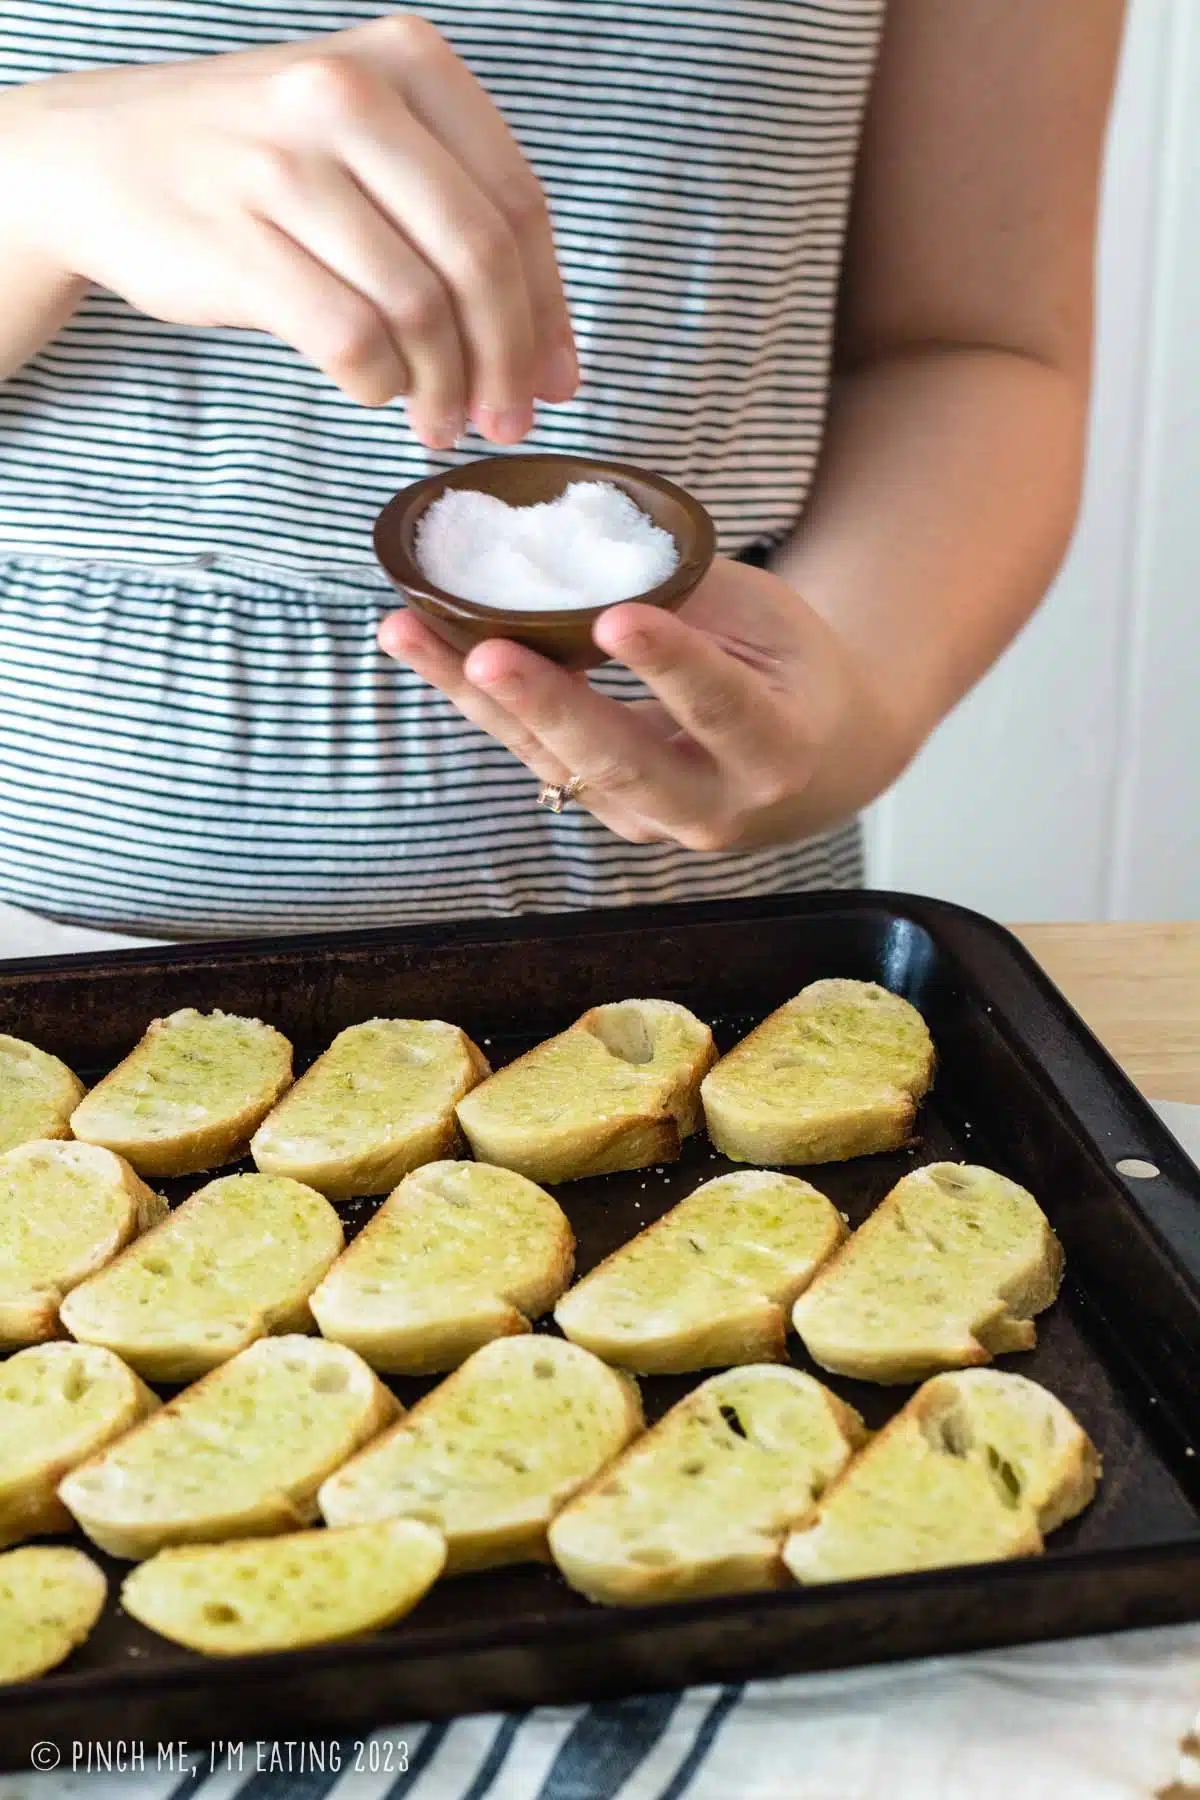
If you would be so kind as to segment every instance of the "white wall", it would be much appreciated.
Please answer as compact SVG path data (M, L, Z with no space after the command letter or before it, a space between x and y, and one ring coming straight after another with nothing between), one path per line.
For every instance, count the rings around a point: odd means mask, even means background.
M1110 148L1101 242L1097 368L1091 454L1083 516L1070 558L1044 607L1001 663L953 715L868 822L872 884L936 894L1009 920L1200 917L1200 0L1132 0Z

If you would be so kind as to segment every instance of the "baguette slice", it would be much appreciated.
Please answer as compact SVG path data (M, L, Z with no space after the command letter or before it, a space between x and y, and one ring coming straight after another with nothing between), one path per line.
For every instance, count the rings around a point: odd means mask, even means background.
M167 1545L275 1535L315 1522L317 1490L323 1480L396 1417L398 1403L355 1353L318 1339L292 1336L262 1339L188 1389L145 1422L63 1479L58 1492L75 1520L95 1543L114 1556L140 1561Z
M413 1408L394 1429L324 1483L317 1498L327 1523L340 1526L399 1516L421 1519L440 1529L447 1541L447 1572L455 1573L532 1560L547 1561L546 1528L566 1500L610 1461L643 1426L637 1385L577 1347L551 1337L502 1338L485 1346Z
M318 1193L286 1178L253 1174L225 1176L207 1184L99 1273L76 1287L62 1304L61 1321L78 1341L106 1345L150 1381L187 1382L220 1365L259 1337L313 1328L308 1297L343 1248L343 1228L332 1206Z
M787 1529L805 1516L867 1436L860 1417L813 1378L791 1368L766 1365L729 1371L704 1381L563 1510L549 1527L552 1557L571 1585L592 1599L611 1604L638 1604L753 1591L786 1584L781 1553Z
M108 1585L100 1569L81 1550L56 1546L26 1546L0 1555L0 1683L24 1681L41 1675L64 1661L90 1634L104 1608Z
M763 1164L807 1164L837 1161L899 1147L909 1141L918 1103L932 1083L935 1049L922 1017L909 1003L876 984L837 979L816 981L771 1015L717 1064L702 1086L706 1125L713 1144L732 1160Z
M419 1374L453 1369L481 1345L497 1337L527 1332L565 1290L573 1269L574 1239L567 1219L555 1201L538 1186L512 1171L473 1162L442 1161L425 1165L408 1176L352 1242L311 1296L311 1308L324 1337L353 1347L374 1368L391 1373Z
M57 1484L66 1473L155 1411L160 1402L111 1351L56 1341L20 1351L0 1366L0 1548L27 1537L70 1532L73 1522L57 1495Z
M818 1365L832 1372L885 1383L917 1381L940 1371L987 1363L998 1353L1031 1349L1037 1340L1033 1316L1053 1303L1063 1274L1061 1245L1034 1198L1017 1184L985 1168L940 1162L905 1176L820 1273L792 1309L795 1328Z
M70 1135L69 1117L85 1095L84 1085L65 1064L57 1058L16 1037L0 1033L0 1154L33 1139L67 1139Z
M710 1029L684 1007L670 1001L635 999L592 1008L568 1029L501 1069L458 1104L458 1117L477 1159L518 1171L533 1180L548 1184L677 1160L683 1139L700 1127L699 1085L716 1057Z
M120 1596L124 1610L163 1637L208 1655L236 1655L296 1649L358 1637L388 1627L410 1612L436 1580L445 1562L445 1541L434 1528L414 1520L394 1519L340 1530L308 1530L257 1543L236 1542L169 1548L134 1568L124 1579Z
M389 1193L407 1173L425 1163L456 1154L462 1145L455 1115L455 1104L491 1072L479 1048L457 1027L438 1021L378 1019L344 1030L263 1121L250 1144L258 1169L303 1181L332 1200Z
M215 1011L208 1015L188 1008L153 1022L133 1052L80 1102L70 1118L75 1137L119 1152L143 1175L174 1176L207 1171L235 1160L246 1151L252 1134L292 1080L292 1050L288 1040L268 1024Z
M6 1348L41 1342L61 1335L59 1315L64 1296L84 1279L108 1263L123 1247L166 1216L166 1203L142 1182L124 1159L99 1147L60 1140L31 1140L0 1156L0 1347Z
M846 1235L841 1215L829 1200L795 1176L745 1169L704 1184L584 1277L555 1307L556 1322L567 1337L611 1363L643 1374L680 1373L715 1366L784 1360L789 1307Z
M923 1385L826 1494L814 1517L789 1537L783 1554L789 1571L802 1583L826 1582L1040 1554L1044 1535L1080 1512L1092 1499L1101 1468L1096 1451L1070 1412L1052 1395L1025 1377L993 1370L974 1370L935 1377Z

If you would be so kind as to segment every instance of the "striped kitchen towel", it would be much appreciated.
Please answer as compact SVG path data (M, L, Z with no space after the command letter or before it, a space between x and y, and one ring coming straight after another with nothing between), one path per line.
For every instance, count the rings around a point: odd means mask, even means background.
M87 1774L83 1758L103 1746L54 1745L62 1760L56 1774L0 1776L0 1800L1015 1800L1193 1800L1179 1779L1180 1756L1200 1705L1200 1627L1188 1626L999 1652L634 1698L585 1708L542 1708L525 1714L473 1716L433 1725L399 1725L364 1740L308 1741L299 1721L292 1741L189 1750L182 1765L155 1768L156 1747L147 1745L146 1768ZM111 1750L120 1743L121 1717L114 1712Z

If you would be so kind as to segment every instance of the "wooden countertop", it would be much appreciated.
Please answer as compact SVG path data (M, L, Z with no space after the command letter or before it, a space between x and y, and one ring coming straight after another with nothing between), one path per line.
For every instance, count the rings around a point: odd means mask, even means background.
M1124 1069L1150 1099L1200 1103L1200 922L1172 923L1103 923L1018 925L1014 930Z

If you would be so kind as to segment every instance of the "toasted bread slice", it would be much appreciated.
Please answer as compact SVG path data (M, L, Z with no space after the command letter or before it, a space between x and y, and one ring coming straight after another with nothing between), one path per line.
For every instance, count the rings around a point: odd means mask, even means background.
M766 1589L786 1584L781 1552L787 1529L806 1515L867 1436L860 1417L814 1379L787 1366L742 1367L711 1378L697 1387L558 1514L548 1530L552 1557L569 1582L590 1598L610 1604L640 1604Z
M745 1169L704 1184L586 1275L555 1307L556 1322L567 1337L611 1363L640 1373L679 1373L715 1366L784 1360L790 1306L846 1235L841 1215L829 1200L795 1176Z
M71 1114L85 1095L84 1085L62 1061L17 1037L0 1033L0 1154L31 1140L69 1138Z
M684 1007L670 1001L634 999L592 1008L568 1029L495 1073L458 1104L458 1117L477 1159L521 1172L534 1181L553 1183L677 1160L684 1138L699 1128L699 1084L716 1057L710 1029Z
M574 1237L559 1204L534 1183L509 1170L472 1162L443 1161L427 1164L406 1177L335 1264L312 1295L311 1309L324 1336L352 1347L375 1368L391 1373L419 1374L453 1369L484 1342L527 1331L564 1291L573 1269Z
M57 1546L26 1546L0 1555L0 1683L26 1681L55 1667L89 1636L103 1609L108 1587L101 1570L81 1550Z
M1034 1198L1017 1184L987 1168L939 1162L905 1176L821 1272L793 1307L794 1326L815 1361L832 1372L885 1383L917 1381L940 1371L988 1363L995 1354L1032 1348L1037 1339L1033 1316L1053 1303L1063 1274L1061 1245Z
M0 1365L0 1548L30 1536L70 1532L73 1522L56 1494L61 1477L157 1409L159 1400L113 1353L101 1348L56 1341L20 1351Z
M251 1152L259 1169L303 1181L332 1200L389 1193L407 1173L425 1163L456 1154L462 1145L455 1115L455 1104L491 1072L485 1056L462 1030L441 1021L378 1019L345 1029L264 1120L251 1142Z
M611 1460L643 1425L637 1385L578 1347L547 1336L503 1338L483 1347L407 1414L399 1425L324 1483L318 1496L322 1515L334 1527L396 1516L419 1518L437 1527L447 1539L447 1573L547 1558L546 1530L550 1520L572 1494Z
M313 1337L289 1336L260 1339L64 1479L59 1496L88 1537L113 1556L139 1561L168 1545L276 1535L316 1521L315 1495L323 1480L396 1417L399 1404L355 1353Z
M144 1175L175 1176L217 1169L245 1153L253 1133L292 1080L292 1050L288 1040L268 1024L215 1011L209 1014L187 1008L153 1022L133 1052L79 1102L70 1119L75 1138L115 1150Z
M65 1294L107 1263L125 1246L167 1215L166 1203L140 1180L125 1160L99 1147L60 1140L31 1140L0 1156L0 1347L6 1348L41 1342L62 1335L58 1314Z
M933 1081L934 1048L923 1018L909 1003L876 984L836 979L815 982L771 1015L717 1064L701 1088L705 1119L712 1143L732 1160L762 1164L809 1164L836 1161L899 1147L910 1139L918 1103Z
M216 1367L261 1336L313 1329L308 1297L344 1247L343 1228L331 1204L313 1190L283 1177L250 1174L225 1176L207 1184L97 1274L75 1288L61 1305L61 1321L78 1341L106 1345L149 1380L177 1383L192 1380Z
M813 1517L790 1536L783 1551L788 1569L802 1583L828 1582L1039 1554L1046 1534L1082 1510L1092 1498L1101 1467L1096 1451L1070 1412L1051 1394L1026 1378L992 1369L941 1375L927 1381L827 1492Z
M169 1548L134 1568L124 1579L120 1596L125 1611L164 1637L207 1655L237 1655L295 1649L358 1637L394 1624L414 1607L433 1584L445 1564L445 1541L436 1529L413 1519L394 1519L339 1530L313 1529L276 1538L267 1543L237 1542Z

